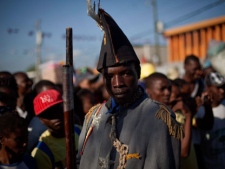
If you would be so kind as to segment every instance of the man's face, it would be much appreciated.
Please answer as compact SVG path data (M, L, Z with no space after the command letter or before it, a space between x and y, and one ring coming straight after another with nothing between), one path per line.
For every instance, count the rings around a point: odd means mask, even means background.
M130 64L128 65L123 65L115 67L109 67L106 69L104 69L102 73L103 73L104 83L106 87L106 89L111 97L113 97L118 104L122 105L128 102L132 97L137 90L138 84L138 77L134 64Z
M6 136L1 139L2 145L6 151L10 153L10 154L19 155L23 155L26 151L28 139L28 133L27 128L24 127L24 129L19 128L15 130L15 131L8 134L8 136Z
M17 98L17 94L12 88L8 87L0 87L0 91L4 97L5 100L2 100L2 104L5 106L9 106L14 109L16 109Z
M152 99L164 104L168 105L170 100L171 90L171 83L168 79L164 78L159 78L153 81L155 82L152 82L152 85L148 88L146 88L146 91L149 97Z
M192 60L190 60L189 63L188 62L186 66L185 64L185 70L187 74L188 74L190 78L195 79L197 79L201 77L202 76L202 72L200 63L196 61Z
M63 107L62 103L58 104L57 104L49 108L45 111L39 115L39 117L42 123L46 125L48 128L50 130L54 132L63 132L64 130L64 120Z
M181 94L183 95L187 95L191 93L190 88L191 87L187 84L183 84L183 85L180 90Z
M16 79L19 90L20 93L25 94L30 92L33 84L32 80L28 78L28 76L24 74L21 74L17 76Z

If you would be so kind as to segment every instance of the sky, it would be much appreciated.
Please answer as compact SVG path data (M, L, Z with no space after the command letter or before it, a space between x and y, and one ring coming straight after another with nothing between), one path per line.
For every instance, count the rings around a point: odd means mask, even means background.
M94 68L97 62L100 50L103 33L98 27L95 21L87 15L87 5L86 0L0 0L0 71L9 71L13 73L17 71L25 71L30 67L35 65L36 55L36 24L40 20L40 31L48 36L44 36L41 47L41 63L53 60L56 61L66 61L66 41L65 36L67 28L72 28L73 34L73 61L75 69L87 66ZM139 45L146 44L154 44L154 26L152 0L101 0L100 5L106 12L110 14L133 44ZM225 16L225 0L156 0L157 19L162 22L165 30L221 16ZM159 34L160 44L166 45L166 41L161 34Z

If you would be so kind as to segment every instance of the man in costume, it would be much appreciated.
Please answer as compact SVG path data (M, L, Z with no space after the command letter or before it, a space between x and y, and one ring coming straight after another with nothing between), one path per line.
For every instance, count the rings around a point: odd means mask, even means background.
M94 106L86 116L82 131L79 140L77 160L80 169L132 169L150 169L174 169L179 168L180 154L180 141L183 136L183 130L176 122L174 113L166 106L149 99L143 88L137 84L140 77L140 62L131 44L123 32L109 14L100 8L98 11L98 25L104 30L104 34L97 70L103 75L104 83L108 92L111 96L107 102Z

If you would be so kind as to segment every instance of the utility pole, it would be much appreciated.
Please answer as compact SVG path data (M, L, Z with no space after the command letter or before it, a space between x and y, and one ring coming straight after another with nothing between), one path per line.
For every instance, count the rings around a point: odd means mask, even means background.
M39 19L36 24L36 59L35 72L36 70L35 82L38 82L41 78L40 66L41 62L41 53L42 37L42 32L40 28L41 22Z
M152 0L152 9L153 13L154 29L154 33L155 49L155 58L157 61L156 65L157 64L159 65L161 64L161 60L159 52L159 42L158 31L157 26L158 22L157 7L156 0Z

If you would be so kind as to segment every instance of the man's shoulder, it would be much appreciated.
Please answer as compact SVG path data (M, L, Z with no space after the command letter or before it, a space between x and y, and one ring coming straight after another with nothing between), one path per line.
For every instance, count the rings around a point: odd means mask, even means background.
M163 109L161 108L168 110L168 111L174 119L175 117L175 113L166 105L157 101L153 100L149 98L147 98L142 102L143 104L141 105L147 109L150 109L151 111L156 112L160 109Z
M156 101L149 99L151 103L149 106L152 107L154 107L154 114L153 114L155 118L162 121L168 128L170 135L179 140L181 140L183 138L184 134L183 127L176 121L176 117L175 113L171 110L171 108L166 105ZM149 113L148 111L147 113Z
M47 138L45 137L50 137L51 135L51 134L48 129L44 131L41 135L39 139L41 140Z
M174 137L179 140L183 139L184 135L184 133L183 126L179 124L176 120L176 116L174 112L167 106L162 104L160 104L159 107L160 107L158 111L157 111L155 116L159 119L160 119L164 122L165 122L168 127L170 135Z
M43 142L50 147L55 147L53 146L58 147L59 145L63 145L65 141L65 137L61 137L59 138L52 136L50 132L48 131L50 130L45 130L47 131L43 132L39 139L39 142Z
M95 105L91 108L90 108L89 112L85 115L86 124L89 123L90 120L93 115L99 112L101 108L105 103L99 104L101 103Z

